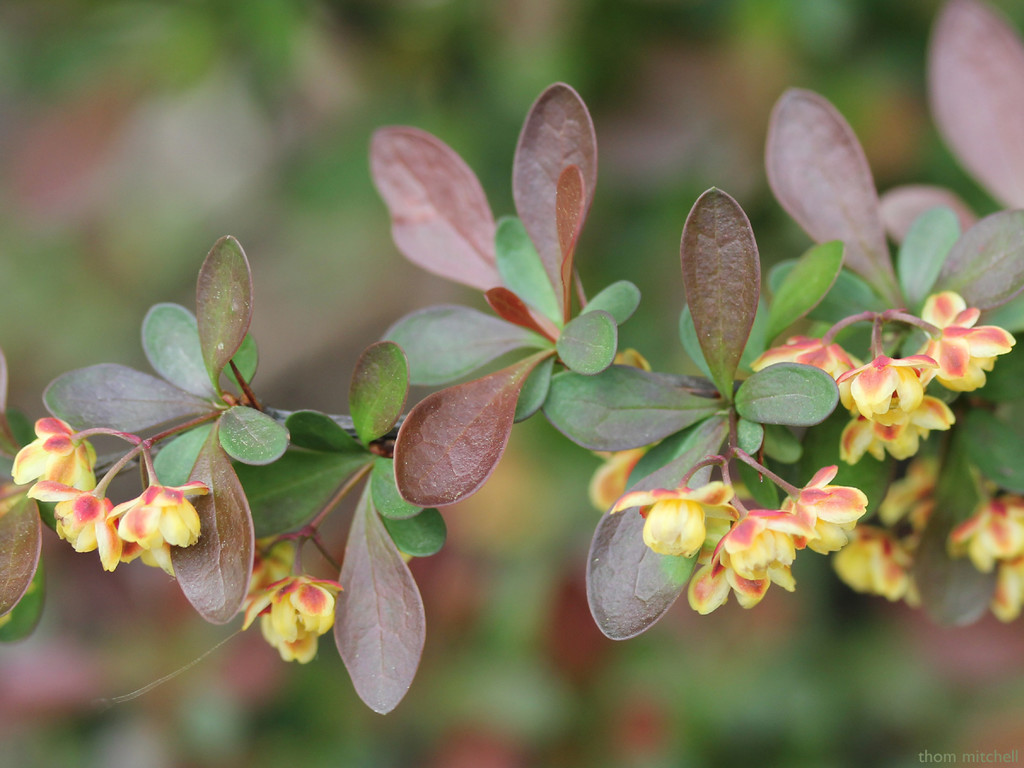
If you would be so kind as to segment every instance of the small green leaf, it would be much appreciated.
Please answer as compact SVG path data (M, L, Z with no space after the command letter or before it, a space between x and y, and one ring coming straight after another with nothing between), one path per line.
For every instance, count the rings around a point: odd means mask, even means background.
M414 517L422 511L422 507L411 504L401 497L397 489L394 472L394 463L392 459L381 457L374 457L370 482L375 506L382 517L393 519L405 519Z
M228 236L218 240L210 250L200 270L197 282L197 320L200 345L205 366L215 390L220 391L219 380L221 372L239 349L250 325L253 306L253 288L250 268L242 247L235 238Z
M830 374L812 366L793 363L777 363L753 374L743 382L736 394L736 408L741 417L764 424L784 424L792 426L810 426L821 422L834 410L838 400L838 389Z
M407 315L386 331L385 338L397 343L406 354L409 367L410 382L415 385L438 385L450 383L475 371L506 352L525 347L543 348L551 345L547 340L528 330L475 310L459 306L434 306Z
M9 613L6 623L0 628L0 642L12 642L23 639L32 633L41 618L45 600L45 571L42 560L39 560L31 581L20 600Z
M876 292L861 277L843 268L838 274L832 287L824 297L808 314L809 319L830 323L834 323L851 315L867 310L881 311L887 308ZM774 293L778 290L796 265L797 260L786 260L773 267L769 275L769 288Z
M254 338L251 333L247 333L237 351L231 359L231 361L238 370L244 381L248 384L251 382L258 368L258 349Z
M764 427L759 423L746 420L748 419L740 418L737 423L737 437L739 448L749 454L754 455L761 448L765 434Z
M947 257L960 235L959 221L955 213L945 206L927 210L913 221L899 249L897 260L897 273L902 291L910 307L915 310L920 307L931 291Z
M982 219L964 233L949 252L935 286L935 291L952 290L960 294L969 306L984 309L996 307L1009 301L1024 289L1024 211L1010 210L995 213Z
M543 264L521 221L515 217L507 216L498 220L496 234L496 262L504 286L556 323L561 326L562 315L556 293Z
M969 411L964 419L962 428L967 453L982 474L1001 488L1017 493L1024 493L1024 467L1020 460L1024 453L1024 439L1013 428L990 412L976 408Z
M777 486L749 465L743 462L738 462L737 466L740 478L750 495L758 506L765 509L778 509L780 504L779 494Z
M553 354L541 362L528 377L522 388L516 406L514 421L518 423L524 421L534 415L543 405L549 393L555 359Z
M416 557L426 557L438 553L445 543L447 531L443 517L437 509L427 508L414 517L401 519L382 517L381 520L398 549L408 555Z
M756 243L747 217L737 202L724 192L712 187L698 198L686 220L681 240L681 262L684 287L701 348L716 387L726 400L732 400L733 378L748 340L757 310L760 291L760 265Z
M794 322L804 316L816 306L831 289L842 266L843 256L843 245L841 241L832 241L813 247L801 256L774 292L766 333L767 339L772 340Z
M285 420L285 427L289 432L291 445L312 450L348 453L364 453L365 449L343 428L328 415L317 411L304 410L291 413Z
M793 464L800 460L803 453L802 444L786 426L769 424L764 426L764 440L763 445L765 454L776 461L787 464Z
M630 281L622 280L608 286L592 298L583 309L582 313L600 310L608 312L614 319L617 325L622 325L631 317L639 305L641 297L639 288Z
M167 486L179 486L187 482L200 451L208 438L212 424L205 424L183 433L160 445L160 449L154 458L154 467L160 483Z
M219 442L230 457L247 464L260 465L268 464L279 458L287 448L289 440L288 430L272 418L261 412L246 406L234 406L226 411L219 419Z
M397 421L405 404L408 388L408 368L405 355L399 346L389 341L382 341L374 344L364 350L356 364L349 391L349 405L355 429L362 442L366 445L388 433Z
M196 318L187 308L174 303L162 303L153 306L144 318L142 326L142 344L147 358L154 370L166 380L186 391L203 398L212 398L217 394L212 386L205 365L200 345Z
M614 318L606 311L596 310L579 315L566 325L558 339L556 348L560 359L571 370L582 375L592 375L602 372L612 364L616 353L617 343L617 328Z

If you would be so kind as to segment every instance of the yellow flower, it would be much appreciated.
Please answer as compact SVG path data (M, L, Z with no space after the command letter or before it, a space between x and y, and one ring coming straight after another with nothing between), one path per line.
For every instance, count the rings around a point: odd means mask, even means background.
M919 457L910 462L904 477L892 483L878 508L878 516L885 525L890 527L905 519L909 519L912 529L920 532L934 508L934 493L938 470L938 461L933 457Z
M1024 556L1011 560L1000 562L997 577L996 585L990 607L994 615L1003 622L1010 622L1018 617L1024 604Z
M28 496L47 502L57 502L54 512L57 534L71 544L77 552L88 552L98 549L102 566L105 570L114 571L121 558L123 543L118 536L115 524L110 516L113 506L112 501L58 482L42 480L36 483L28 492Z
M253 596L269 587L271 584L287 577L294 569L296 550L295 543L287 540L269 538L257 540L252 576L249 583L248 595Z
M818 471L795 499L788 498L783 502L782 511L814 520L814 530L816 535L807 539L806 546L822 555L841 549L848 542L848 534L866 511L868 499L862 491L853 487L829 485L839 470L835 464Z
M139 545L128 549L124 558L126 562L141 554L144 562L151 565L157 565L170 575L174 573L170 555L170 546L189 547L198 540L200 532L200 522L198 514L186 495L205 495L210 491L202 482L191 482L177 488L151 484L139 497L113 507L110 518L118 520L117 533L124 542Z
M971 517L954 528L950 535L950 547L954 554L967 554L978 569L983 572L991 572L998 561L1015 559L1024 554L1024 498L1011 495L1005 495L981 504Z
M603 512L609 508L625 491L629 475L639 460L646 452L648 448L638 448L611 453L606 460L595 472L591 479L589 486L589 497L594 507Z
M13 481L20 485L39 479L56 482L83 491L92 490L96 485L93 469L96 459L95 451L87 440L72 440L73 431L67 423L59 419L50 417L38 420L35 425L36 440L22 448L15 458L12 470Z
M267 642L278 650L283 660L306 663L315 656L319 637L332 628L334 622L335 596L342 586L332 581L313 579L307 576L289 576L272 584L261 592L248 598L243 629L248 628L258 615L261 619L261 631Z
M980 315L980 310L967 307L963 298L955 292L947 291L927 297L921 318L943 330L939 337L930 339L921 351L938 363L937 369L927 372L925 382L934 376L946 388L956 391L972 391L985 385L986 379L985 371L992 371L996 356L1008 353L1016 342L1009 332L996 326L974 327Z
M804 336L795 336L787 339L784 345L768 349L751 364L752 370L757 371L777 363L786 362L800 363L814 366L823 370L835 378L860 364L838 344L824 344L821 339Z
M733 496L733 489L718 480L695 489L686 487L630 492L621 497L611 509L612 513L634 507L647 508L643 512L645 519L643 534L644 542L654 551L662 554L689 557L701 549L707 535L705 517L713 517L731 520L737 519L739 513L729 502Z
M906 459L917 453L921 439L926 439L931 430L947 431L955 421L954 415L946 404L934 397L925 395L916 409L910 413L896 412L902 418L891 418L891 423L868 419L858 413L844 430L840 439L840 458L850 464L856 463L867 452L880 461L884 460L886 452L898 460Z
M854 414L858 413L865 418L886 425L905 422L907 416L918 409L924 397L924 386L921 372L938 366L934 359L923 355L916 355L906 358L894 359L881 354L868 364L846 371L837 378L842 405Z
M891 601L906 599L909 604L917 603L917 593L909 572L912 561L910 555L888 531L872 526L861 525L852 532L851 541L833 556L833 566L840 578L855 591L880 595Z

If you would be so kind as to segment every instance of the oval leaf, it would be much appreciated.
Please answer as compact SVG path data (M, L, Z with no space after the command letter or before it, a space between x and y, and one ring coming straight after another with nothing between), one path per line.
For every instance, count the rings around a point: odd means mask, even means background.
M411 504L401 497L396 486L393 460L382 457L374 457L370 482L374 505L383 518L398 519L407 519L416 516L422 511L422 507Z
M189 480L204 482L210 490L209 494L196 497L194 504L200 519L201 533L197 543L187 548L171 547L171 556L176 578L185 596L201 616L210 623L223 624L231 620L240 609L247 593L253 565L254 541L253 523L245 493L220 442L216 425L212 430L197 459Z
M819 304L832 287L841 269L843 260L843 245L841 241L832 241L811 248L803 254L775 291L770 310L766 335L768 339L773 339L794 322L804 316Z
M186 420L212 411L211 403L155 377L118 364L101 364L65 373L51 382L44 392L43 399L50 412L80 430L93 427L106 427L131 433L135 433L173 421Z
M534 245L521 221L517 217L503 217L498 221L496 235L496 262L504 286L556 323L563 323L559 300Z
M401 494L407 501L422 507L441 506L454 503L475 492L488 478L503 454L511 429L519 393L527 376L547 353L540 353L487 376L433 393L415 406L406 417L397 437L394 456L396 480Z
M581 314L594 311L601 310L608 312L614 319L617 325L622 325L631 317L639 305L641 297L640 289L630 281L622 280L608 286L592 298L581 311Z
M934 290L953 290L960 294L971 308L988 309L1006 303L1024 289L1024 211L1002 211L983 218L958 240L946 258Z
M380 520L372 504L370 493L366 489L354 515L339 579L344 588L337 596L334 635L339 652L360 698L374 711L383 714L392 711L405 695L416 673L425 640L425 615L421 596L407 565Z
M268 464L280 458L288 447L289 437L287 429L281 424L265 414L247 406L234 406L226 411L219 419L219 437L221 445L229 456L244 463L254 465L263 465Z
M777 363L753 374L743 382L736 394L736 410L742 418L764 424L782 424L792 426L809 426L820 423L832 413L838 401L838 388L830 375L816 367L795 363Z
M483 313L466 307L442 305L426 308L405 316L386 332L385 338L395 342L404 350L408 360L411 383L415 385L435 385L446 384L469 374L503 354L518 348L550 346L547 341L529 331Z
M832 287L822 299L809 313L809 318L831 324L857 313L867 310L883 311L887 307L869 285L850 271L843 269L839 273ZM769 275L769 288L774 292L780 287L795 266L796 260L786 260L774 266Z
M597 376L584 376L568 372L554 376L544 408L545 415L556 428L575 443L591 450L623 450L648 445L701 420L722 408L722 400L695 395L683 387L679 379L664 374L652 373L628 366L613 365Z
M901 305L880 215L878 198L871 172L861 146L847 122L829 102L818 94L803 89L790 89L781 96L771 115L766 148L766 165L769 184L778 202L816 242L821 243L838 239L845 243L847 266L865 278L893 307Z
M595 133L589 112L577 92L564 83L556 83L545 90L532 105L519 136L513 167L513 194L516 210L537 249L551 285L559 288L563 285L561 268L564 260L559 238L556 208L558 181L564 169L571 165L577 166L581 172L583 198L579 220L583 220L589 210L597 178L597 157ZM556 292L560 308L564 310L564 296L560 290Z
M1024 123L1024 49L1018 36L1003 17L983 3L956 0L945 5L933 28L928 60L928 82L931 110L940 132L964 167L1005 206L1014 208L1024 206L1024 145L1021 141L1021 127Z
M964 419L963 433L967 452L979 471L986 477L1002 488L1017 493L1024 493L1024 465L1019 461L1024 454L1024 439L1009 425L1001 421L992 413L979 409L972 409Z
M231 361L241 377L247 384L251 382L258 368L258 349L255 341L251 333L247 333L243 339L241 344Z
M170 440L160 444L160 449L154 458L154 468L160 483L166 486L179 486L187 483L200 451L207 441L212 424L206 424L183 433Z
M733 378L754 322L760 291L760 266L756 244L748 219L736 201L724 192L713 188L701 195L692 208L684 225L681 244L681 261L684 287L701 348L713 380L722 396L731 400Z
M946 207L956 214L961 232L968 229L977 221L977 217L966 203L952 191L945 188L927 185L905 185L888 190L880 196L880 209L885 228L891 238L898 243L902 242L914 221L924 212L934 207Z
M538 364L528 377L520 393L516 406L514 421L519 423L533 416L543 405L549 393L555 359L553 354Z
M960 227L955 213L947 208L941 207L930 209L922 213L907 232L898 252L897 270L901 288L908 303L913 308L920 307L929 294L951 249L960 236Z
M366 445L388 433L401 415L408 392L408 366L404 352L398 345L388 340L373 344L363 351L355 366L349 393L349 405L355 429L361 441Z
M298 447L319 451L364 453L365 449L355 441L343 427L326 414L316 411L304 410L292 413L285 419L285 426L289 433L291 444Z
M35 501L25 496L25 491L10 483L0 485L0 522L0 617L8 613L22 599L32 582L40 558L42 525Z
M142 326L142 345L149 363L158 374L168 381L186 391L203 398L212 398L217 394L211 385L210 376L206 369L200 345L196 318L187 308L174 303L161 303L153 306L144 318Z
M679 596L694 566L695 559L656 554L644 544L642 534L644 521L635 507L613 514L605 514L596 528L588 556L587 577L588 602L595 621L602 632L611 639L624 640L642 633L662 617ZM684 475L700 460L717 452L728 432L727 418L711 418L691 431L677 459L631 486L629 490L647 490L660 487L676 487ZM707 480L710 469L701 469L690 483L695 486Z
M219 391L219 378L221 372L238 350L249 329L253 306L253 288L250 267L241 245L235 238L228 236L218 240L210 250L200 270L197 282L197 319L199 338L204 362L214 388Z
M499 285L501 281L495 263L494 245L496 225L484 192L476 176L456 152L431 134L415 128L395 126L380 129L372 136L370 162L373 181L390 212L393 239L398 249L409 261L426 270L451 280L483 290Z
M609 313L602 310L596 310L578 316L567 324L558 339L556 347L560 360L572 371L585 375L593 375L605 370L611 365L615 357L617 347L618 331L614 319Z
M429 508L410 518L392 518L382 517L381 520L396 546L402 553L415 557L427 557L436 554L443 546L446 540L447 530L443 517L437 509Z

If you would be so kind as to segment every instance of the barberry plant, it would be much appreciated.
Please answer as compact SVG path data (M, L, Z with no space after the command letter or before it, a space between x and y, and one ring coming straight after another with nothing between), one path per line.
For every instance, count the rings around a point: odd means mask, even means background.
M435 274L481 290L493 314L458 305L427 307L400 319L356 360L344 414L274 408L258 399L252 384L259 355L249 331L255 293L246 255L233 237L218 240L199 269L195 310L159 303L142 320L142 345L156 376L116 364L99 364L58 376L42 395L50 415L31 425L6 406L7 365L0 354L0 449L9 481L0 486L0 639L15 640L31 632L43 604L41 540L45 526L109 571L137 558L172 575L202 618L222 625L242 614L287 661L310 662L330 630L360 698L382 714L396 707L412 683L424 644L426 616L408 559L434 555L446 541L442 509L477 492L500 462L514 424L541 413L569 442L605 457L589 489L600 511L587 562L587 592L593 619L609 638L626 639L649 629L685 591L691 608L706 615L733 597L745 609L758 605L771 585L794 591L792 564L805 549L831 559L838 577L853 589L924 608L939 622L970 623L989 609L1003 622L1017 618L1024 607L1024 435L1017 415L1023 357L1014 337L1024 326L1024 212L1005 209L978 220L950 191L908 186L879 197L863 149L840 112L816 92L796 89L784 93L771 113L766 146L767 178L778 201L814 242L799 258L780 262L764 277L755 234L739 202L715 187L698 197L682 226L679 267L686 300L677 322L681 346L701 375L653 371L641 351L618 349L618 332L642 300L634 283L618 281L588 297L575 262L579 239L597 185L597 145L593 123L580 94L560 82L545 90L528 111L511 169L516 215L495 219L479 180L451 147L417 127L382 127L369 148L372 177L390 213L395 245L409 260ZM1018 205L1024 158L1000 127L1024 112L1024 100L1006 84L1024 79L1024 45L1002 20L974 0L953 0L938 19L929 61L937 123L967 167L1007 205ZM343 553L333 553L320 527L360 487ZM114 478L132 468L140 473L139 495L119 501L107 495ZM409 384L441 387L407 410ZM100 440L122 447L99 454Z

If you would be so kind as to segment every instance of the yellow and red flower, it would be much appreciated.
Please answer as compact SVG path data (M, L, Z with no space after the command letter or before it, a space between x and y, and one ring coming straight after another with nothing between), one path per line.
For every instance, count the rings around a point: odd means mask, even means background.
M887 531L873 526L862 525L855 528L852 533L850 542L833 556L833 567L843 582L858 592L881 595L892 601L904 599L912 605L918 602L917 591L910 574L912 558L895 537Z
M777 363L786 362L800 363L814 366L823 370L835 378L859 365L858 361L847 353L840 345L834 343L828 344L823 343L822 339L804 336L795 336L787 339L782 346L770 348L759 356L751 365L752 370L757 371Z
M608 457L595 472L592 477L588 488L590 500L594 507L603 512L609 508L625 491L629 476L639 460L648 451L645 447L604 454Z
M113 571L121 559L123 543L118 535L115 522L111 519L112 503L109 499L55 481L41 480L29 490L28 495L41 501L57 502L54 512L56 530L59 536L68 541L77 552L89 552L98 549L102 566L105 570Z
M139 497L115 506L109 515L117 522L117 531L120 538L131 546L125 548L123 559L127 562L140 555L146 564L159 566L170 575L174 574L169 547L189 547L198 540L200 533L200 520L197 512L186 496L205 495L210 491L202 482L190 482L176 488L151 484Z
M1000 562L997 574L996 585L990 606L993 613L1000 621L1009 622L1014 620L1019 616L1024 605L1024 556L1010 560Z
M634 507L641 507L645 520L643 531L644 543L654 551L662 554L689 557L701 549L707 535L706 518L711 517L732 520L738 519L738 511L729 503L733 496L733 488L717 480L697 488L658 489L630 492L621 497L611 509L612 513Z
M978 569L983 572L991 572L997 561L1012 560L1024 554L1024 498L1013 495L1004 495L981 504L971 517L954 528L950 535L950 546L954 554L967 554Z
M934 507L934 492L938 474L938 461L933 457L919 457L910 462L904 477L891 483L878 508L879 519L887 526L893 526L905 519L909 521L912 529L917 532L922 530Z
M854 465L866 452L880 461L884 460L886 452L898 460L906 459L917 453L921 440L926 439L932 430L947 431L955 421L955 416L946 404L934 396L925 395L916 410L890 423L868 419L858 413L844 430L840 438L840 456L843 461Z
M921 406L924 396L924 385L921 372L938 367L934 359L923 355L916 355L905 358L894 359L880 354L868 364L846 371L837 378L841 403L852 413L858 413L866 419L886 425L905 422L909 416Z
M937 368L926 373L925 381L935 378L946 388L956 391L972 391L985 385L987 371L992 371L996 356L1008 353L1016 342L1009 332L996 326L974 327L980 315L980 310L968 307L960 295L951 290L928 296L922 311L922 319L941 329L941 335L928 341L921 352L937 361Z
M22 448L15 457L12 472L14 482L20 485L39 479L55 482L82 491L92 490L97 485L93 470L96 459L95 451L87 439L73 440L74 432L66 422L56 418L49 417L38 420L34 426L37 439Z
M788 498L783 502L782 511L791 513L801 519L813 520L815 535L806 539L806 546L822 555L841 549L848 541L850 532L867 510L868 499L862 491L854 487L829 485L839 470L835 464L820 469L801 491L796 499Z
M334 581L315 579L304 575L286 577L270 585L265 589L247 599L243 629L248 628L259 615L261 620L261 631L267 642L278 650L283 660L307 663L316 655L319 637L331 629L334 622L335 596L342 586Z

